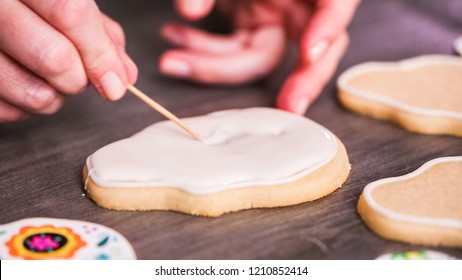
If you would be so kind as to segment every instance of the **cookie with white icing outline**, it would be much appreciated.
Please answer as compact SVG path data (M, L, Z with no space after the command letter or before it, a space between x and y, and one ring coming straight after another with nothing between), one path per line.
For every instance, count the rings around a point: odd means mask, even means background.
M121 234L110 228L97 224L84 221L48 218L29 218L16 221L6 224L0 225L0 259L27 259L31 260L62 259L67 260L71 259L88 260L114 259L131 260L136 259L135 253L131 245Z
M376 233L385 238L421 245L441 246L462 247L462 205L461 201L462 193L462 156L457 157L445 157L431 160L415 171L403 176L378 180L366 186L358 202L358 212L365 223Z
M339 99L344 106L359 113L379 119L392 121L411 131L424 134L440 134L462 136L462 61L461 57L438 55L427 55L395 62L368 62L357 65L344 72L338 79Z
M346 150L338 138L324 127L303 117L279 110L267 108L250 108L250 109L222 111L199 117L183 119L186 124L205 138L205 144L188 137L171 122L165 121L154 124L129 138L118 141L102 148L88 157L84 170L85 189L88 196L102 207L121 210L171 210L196 215L215 217L225 213L245 209L287 206L314 200L325 196L339 188L348 176L350 167Z

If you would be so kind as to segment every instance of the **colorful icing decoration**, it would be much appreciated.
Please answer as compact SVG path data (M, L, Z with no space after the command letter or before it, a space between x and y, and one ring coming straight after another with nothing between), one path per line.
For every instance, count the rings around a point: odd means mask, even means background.
M103 253L103 254L98 255L96 258L96 260L110 260L110 257L107 255Z
M68 259L73 257L76 251L85 246L87 244L81 240L80 236L74 233L71 229L64 227L59 227L57 228L51 225L38 226L40 227L26 226L21 228L19 232L15 235L7 242L5 244L8 249L11 256L27 259Z
M462 205L460 201L462 194L462 156L458 157L445 157L432 160L426 163L416 170L403 176L383 179L368 184L364 189L358 203L358 211L365 223L374 231L383 237L415 244L462 247Z
M109 240L109 236L105 235L101 240L101 241L98 242L97 246L100 247L101 247L107 244Z
M0 236L0 255L5 259L136 259L133 249L126 239L119 233L104 226L81 221L45 218L32 218L16 221L8 224L0 225L0 232L4 232Z
M456 258L440 252L430 251L420 250L422 251L409 251L386 254L385 254L375 259L380 260L452 260Z
M454 41L454 46L455 50L460 54L458 55L462 55L462 36L458 38L457 38L455 42Z

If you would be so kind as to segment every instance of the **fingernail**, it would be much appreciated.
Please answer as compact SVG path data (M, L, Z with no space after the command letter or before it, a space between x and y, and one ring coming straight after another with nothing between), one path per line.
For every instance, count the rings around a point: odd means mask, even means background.
M309 99L306 97L302 97L302 98L298 100L298 101L295 105L295 113L300 115L304 115L306 112L309 106Z
M328 47L328 43L327 40L323 40L315 44L310 48L309 52L310 60L313 62L315 62L324 54Z
M124 94L126 90L126 87L118 76L118 75L111 71L111 72L106 73L100 80L100 84L103 91L103 93L107 99L112 100L116 100L121 98Z
M191 69L190 65L186 61L174 58L168 58L170 59L165 59L161 61L160 69L164 74L171 75L179 77L189 77L191 73Z
M190 0L186 1L182 1L184 2L185 11L186 10L190 13L195 15L198 14L202 13L205 5L205 1L203 0Z
M178 29L173 26L165 26L162 31L163 35L169 42L179 46L182 46L184 43L184 39L180 32L179 33Z

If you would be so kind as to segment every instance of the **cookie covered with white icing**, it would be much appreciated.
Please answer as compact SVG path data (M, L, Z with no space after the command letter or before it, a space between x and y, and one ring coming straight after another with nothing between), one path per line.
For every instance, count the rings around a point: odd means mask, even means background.
M358 211L361 217L368 227L381 236L385 238L416 244L438 246L462 247L462 156L457 157L443 157L428 162L415 171L403 176L378 180L366 186L358 202Z
M58 259L101 260L115 259L130 260L136 259L135 253L131 245L121 234L110 228L97 224L81 221L64 219L44 218L30 218L20 220L6 224L0 225L0 259L24 259L35 260Z
M426 134L441 134L462 136L462 59L456 56L434 55L427 55L395 62L368 62L357 65L344 72L338 79L339 99L344 106L354 111L379 119L392 121L411 131Z
M106 208L124 210L173 210L191 214L215 217L224 213L253 208L277 207L297 204L321 198L339 188L348 176L350 167L347 154L343 145L333 133L315 122L294 114L270 108L251 108L249 109L220 111L204 116L182 119L184 123L200 134L206 141L200 142L189 137L170 121L159 122L130 137L105 146L88 157L84 171L85 188L87 195L99 205Z

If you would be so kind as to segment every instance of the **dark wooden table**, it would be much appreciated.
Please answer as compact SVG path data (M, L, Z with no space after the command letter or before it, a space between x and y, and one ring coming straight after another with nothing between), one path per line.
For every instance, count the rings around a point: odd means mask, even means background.
M452 41L462 33L462 9L460 0L433 1L429 0L366 0L360 7L350 28L351 45L335 76L306 116L332 130L346 145L352 165L351 174L344 186L324 199L292 207L248 210L225 215L216 219L203 218L165 211L136 212L107 210L99 207L83 195L81 171L87 156L104 145L128 136L153 123L162 120L161 116L129 94L121 101L114 103L105 102L90 89L82 95L70 98L64 108L54 116L35 116L20 123L0 125L0 224L24 218L41 216L84 220L109 226L121 232L133 244L139 259L372 259L384 253L415 249L429 249L441 251L462 259L462 251L458 249L414 246L382 239L367 229L356 212L356 202L365 185L373 180L412 172L426 161L443 156L462 155L462 138L441 136L426 136L410 133L392 124L363 117L342 108L336 98L335 79L340 72L353 65L367 60L395 60L428 53L440 53L453 54ZM277 91L293 65L295 50L289 51L283 65L268 79L254 84L236 87L207 87L160 76L156 68L158 56L169 47L159 39L158 32L161 23L176 19L170 1L99 1L101 9L121 22L127 33L128 50L141 69L138 86L181 117L200 115L219 110L259 106L273 106Z

